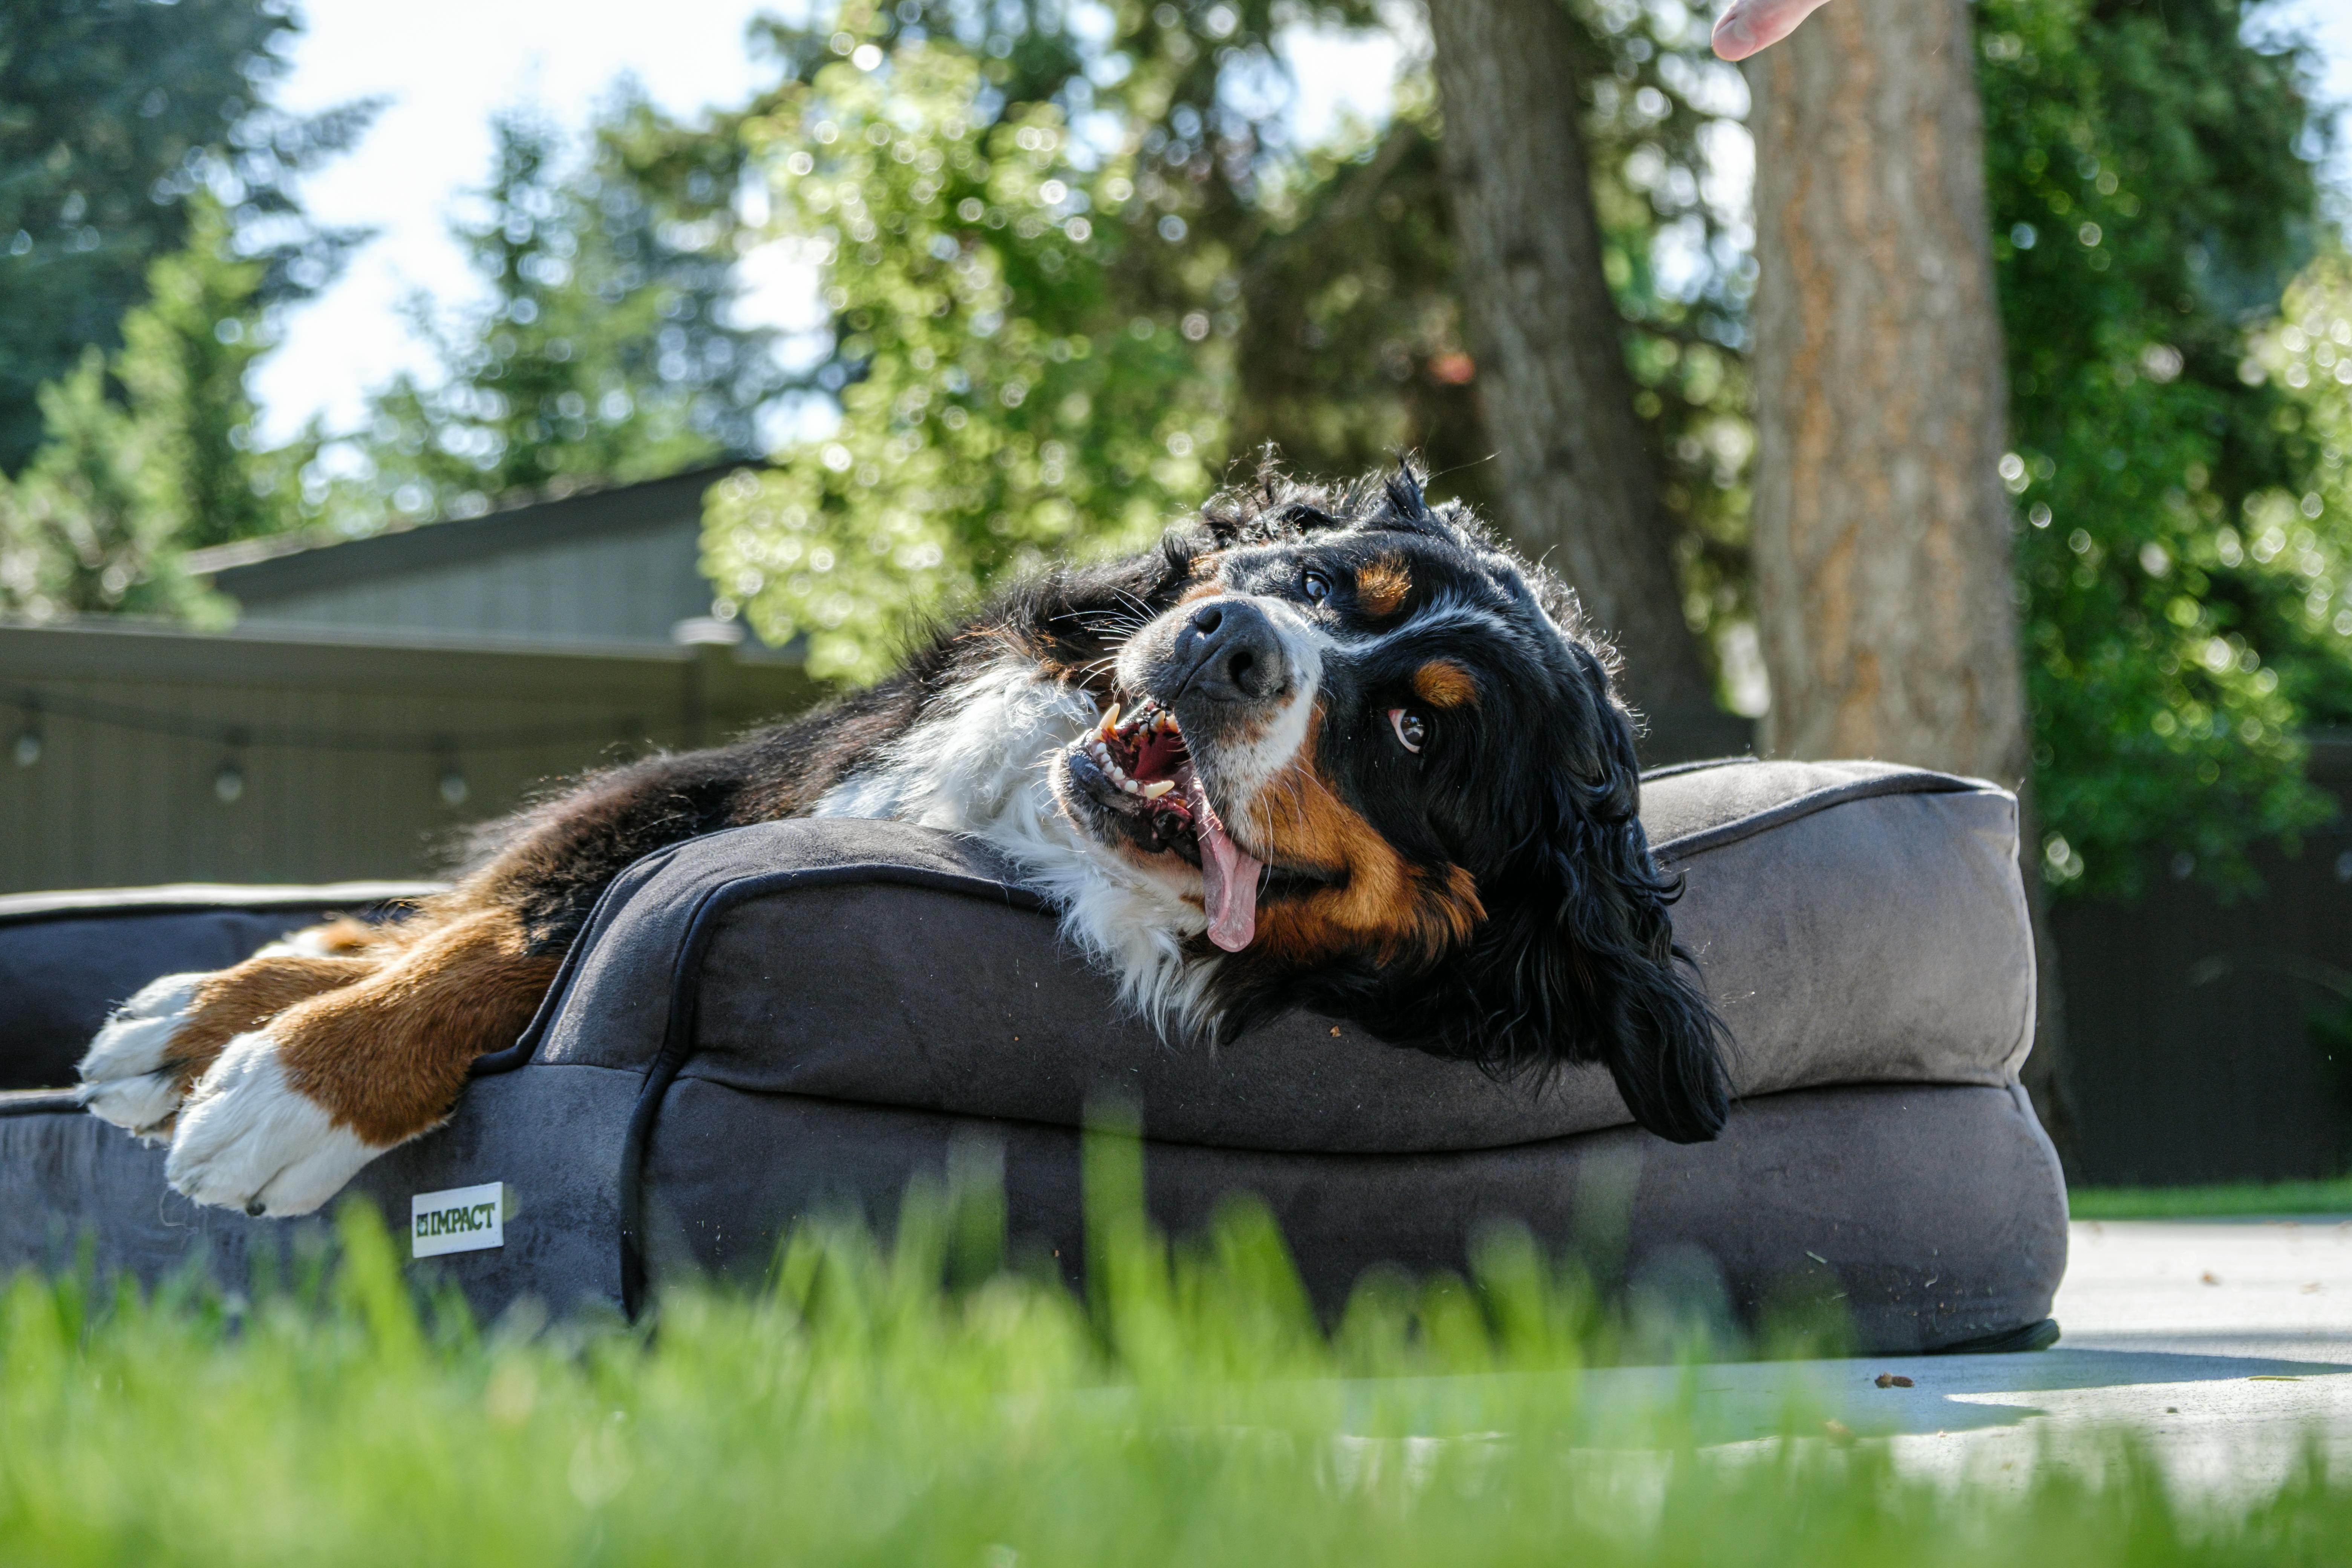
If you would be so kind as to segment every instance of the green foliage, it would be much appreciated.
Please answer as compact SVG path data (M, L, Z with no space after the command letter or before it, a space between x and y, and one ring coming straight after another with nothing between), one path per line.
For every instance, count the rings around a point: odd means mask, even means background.
M37 389L73 374L87 347L115 348L124 314L144 296L150 266L188 243L188 194L208 187L245 226L271 221L269 293L293 293L320 286L351 235L320 231L303 223L285 183L302 165L349 142L373 111L364 104L303 120L268 114L257 103L283 63L272 51L295 26L285 8L257 0L103 0L100 4L10 4L0 16L0 472L16 473L43 439Z
M585 168L567 173L560 139L545 126L512 114L496 122L497 160L481 216L457 227L494 298L487 310L453 322L436 321L422 300L414 314L437 351L442 374L428 385L404 375L374 399L362 447L367 477L338 499L339 525L362 531L392 517L477 516L500 496L568 484L637 481L756 449L755 417L782 384L770 355L770 332L730 325L740 224L734 208L740 157L727 137L695 134L638 100L624 99L598 120Z
M0 480L0 608L37 619L71 613L112 612L174 613L185 604L184 585L174 571L173 536L180 515L163 477L168 470L155 426L139 420L109 400L105 355L91 347L70 375L42 389L38 404L47 437L31 463L15 479Z
M1102 77L1119 61L1114 100L1126 119L1120 143L1134 158L1135 199L1116 215L1131 239L1113 282L1139 310L1176 325L1223 378L1229 432L1224 461L1249 460L1269 445L1301 470L1354 476L1417 448L1439 473L1439 488L1484 501L1486 446L1453 271L1451 216L1439 163L1434 89L1424 70L1407 79L1385 128L1344 124L1327 146L1297 145L1280 118L1285 71L1271 45L1281 22L1313 22L1329 33L1375 25L1375 8L1353 3L1288 10L1267 5L1123 8Z
M1267 1L1108 8L1108 37L1083 42L1055 6L947 3L844 6L831 29L773 35L792 79L743 123L774 184L779 222L825 269L835 344L814 382L840 397L841 429L780 454L777 472L731 482L712 500L705 562L723 596L741 597L765 637L807 633L814 669L846 677L879 669L911 620L971 596L1046 556L1123 549L1201 500L1235 447L1274 438L1307 466L1359 467L1368 447L1386 455L1417 423L1388 416L1396 380L1439 387L1466 411L1460 381L1422 377L1423 364L1461 355L1440 322L1422 332L1432 264L1423 256L1401 288L1361 238L1392 225L1381 181L1408 161L1373 156L1370 175L1300 159L1276 133L1276 101L1224 89L1277 72L1269 42L1278 16ZM1283 10L1281 18L1360 26L1371 7L1352 1ZM1311 317L1334 300L1342 314L1371 295L1380 302L1331 328ZM887 118L886 144L852 140ZM1337 228L1312 220L1333 207L1349 220ZM1424 138L1416 162L1425 186L1432 159ZM1359 374L1369 349L1385 374Z
M2332 1561L2352 1523L2352 1490L2315 1456L2242 1500L2176 1499L2145 1446L2127 1434L2077 1435L1993 1484L1906 1471L1889 1444L1833 1435L1801 1400L1762 1412L1707 1404L1694 1377L1589 1371L1606 1328L1588 1292L1507 1241L1488 1250L1478 1279L1368 1284L1333 1334L1316 1326L1268 1220L1237 1210L1198 1245L1171 1253L1129 1219L1096 1227L1114 1258L1091 1308L1045 1274L958 1270L960 1236L1003 1221L937 1194L913 1198L887 1245L858 1230L816 1226L793 1237L765 1293L672 1295L652 1332L542 1319L526 1307L484 1331L449 1294L416 1303L372 1209L344 1211L339 1258L309 1247L237 1298L184 1284L155 1295L20 1275L0 1297L0 1554L42 1563L720 1562L1082 1565L1228 1563L1963 1564L2008 1560L2099 1566ZM1090 1187L1121 1180L1099 1149L1090 1153ZM1709 1446L1781 1432L1794 1440Z
M739 476L713 493L704 569L772 644L806 634L810 670L822 677L876 674L906 622L1055 554L1134 546L1210 487L1209 456L1223 447L1216 380L1202 373L1181 330L1125 309L1106 283L1128 234L1087 214L1115 211L1134 194L1123 159L1080 167L1060 112L1041 103L985 123L981 64L954 44L903 39L875 70L838 62L783 99L746 133L774 181L780 219L824 270L828 303L847 329L838 350L856 378L841 391L841 429L779 453L769 474Z
M209 196L192 197L188 243L184 249L158 259L149 271L147 300L124 317L115 370L133 418L148 428L146 462L168 494L163 504L177 517L170 531L175 545L192 549L282 531L307 520L298 474L318 449L315 430L284 448L265 450L257 444L257 412L245 388L246 373L278 340L276 319L264 303L270 260L238 253L228 215Z
M116 0L108 4L13 6L0 29L0 468L16 476L0 479L0 610L34 616L122 611L212 619L220 610L179 572L183 550L286 528L307 517L297 475L318 447L315 432L278 453L257 451L244 373L275 342L273 309L323 286L358 235L310 224L288 187L294 174L351 143L373 114L371 103L305 118L277 114L258 101L282 64L272 51L293 24L280 8L247 0Z
M2239 371L2242 379L2265 381L2277 388L2281 403L2272 411L2272 426L2296 455L2288 484L2256 492L2243 507L2237 552L2293 582L2291 588L2266 601L2263 607L2281 624L2272 633L2337 656L2330 661L2306 660L2288 671L2289 691L2315 722L2352 724L2352 666L2342 658L2352 637L2352 262L2339 252L2314 261L2287 290L2276 321L2256 336Z
M1346 130L1329 148L1294 147L1279 127L1273 10L1263 5L1114 6L1109 37L1088 47L1046 13L937 4L843 10L835 31L775 35L795 79L740 130L773 182L779 226L825 269L835 349L815 379L840 397L842 426L713 492L704 563L723 597L740 600L765 637L807 634L814 669L844 677L885 668L909 621L962 601L1048 555L1129 548L1200 498L1233 459L1271 443L1306 470L1356 473L1417 447L1450 490L1488 502L1473 362L1463 341L1435 110L1425 75L1410 81L1385 131ZM1608 216L1612 279L1635 330L1628 339L1675 510L1687 518L1695 616L1713 626L1738 612L1748 438L1738 350L1746 266L1699 186L1700 148L1743 103L1736 74L1708 60L1699 13L1672 7L1592 13L1589 125ZM1670 226L1683 264L1666 287L1653 261ZM1367 7L1333 5L1314 18L1335 27L1371 23ZM858 140L886 118L885 143Z
M297 472L316 437L278 452L257 451L252 437L255 412L243 387L246 370L274 341L261 299L269 263L236 253L227 214L206 195L192 200L187 247L158 258L148 270L148 299L121 321L122 348L110 361L95 347L87 349L72 374L41 392L45 442L16 479L0 479L0 609L29 616L118 612L215 618L218 609L179 572L178 558L185 547L276 531L303 518Z
M2047 828L2045 868L2053 883L2128 894L2157 851L2228 888L2252 884L2246 847L2313 826L2333 805L2303 780L2297 728L2347 712L2351 647L2333 624L2347 511L2290 521L2311 453L2293 399L2246 358L2245 324L2269 311L2297 259L2315 203L2312 166L2296 153L2308 119L2299 53L2242 43L2241 0L2182 0L2094 7L2078 0L1990 0L1978 10L1996 254L2011 366L2015 455L2003 468L2025 525L2018 534L2037 785Z
M1351 475L1380 467L1402 450L1419 450L1437 473L1440 487L1476 504L1488 503L1486 443L1460 299L1454 285L1452 221L1439 155L1439 118L1426 73L1404 84L1392 122L1377 137L1346 132L1331 146L1306 150L1259 182L1256 191L1261 234L1231 275L1230 295L1211 318L1224 332L1244 333L1249 351L1234 356L1234 451L1251 452L1270 445L1307 471Z

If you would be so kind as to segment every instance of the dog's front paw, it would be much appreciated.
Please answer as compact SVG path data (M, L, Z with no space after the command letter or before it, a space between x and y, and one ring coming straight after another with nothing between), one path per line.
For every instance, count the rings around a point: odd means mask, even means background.
M383 1150L335 1123L328 1110L290 1085L277 1043L265 1027L235 1037L196 1084L182 1109L165 1167L170 1185L196 1202L243 1210L249 1215L279 1217L312 1213Z
M128 1130L150 1144L163 1142L184 1097L185 1065L169 1057L170 1046L193 1010L197 988L211 976L202 972L164 976L151 983L110 1016L79 1064L80 1100L94 1115Z

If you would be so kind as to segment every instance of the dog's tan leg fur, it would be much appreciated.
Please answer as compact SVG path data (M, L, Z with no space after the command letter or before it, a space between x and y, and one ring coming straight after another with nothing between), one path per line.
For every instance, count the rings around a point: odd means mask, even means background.
M177 1089L184 1096L234 1037L265 1024L290 1007L326 992L355 984L378 967L373 958L279 954L253 958L209 977L195 990L186 1019L178 1026L163 1057L178 1067Z
M530 955L521 924L510 911L491 907L462 912L424 930L402 932L399 949L369 964L364 977L289 1006L269 1023L291 1089L326 1109L335 1122L378 1147L394 1145L440 1122L452 1108L476 1057L510 1046L527 1026L562 963L558 955Z

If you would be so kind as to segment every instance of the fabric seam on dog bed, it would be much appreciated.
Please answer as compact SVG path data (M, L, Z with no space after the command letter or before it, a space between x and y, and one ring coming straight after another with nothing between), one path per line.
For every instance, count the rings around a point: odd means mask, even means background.
M863 863L780 871L728 879L702 890L694 900L671 964L670 1006L660 1047L647 1068L645 1081L624 1137L620 1173L621 1215L620 1258L624 1311L635 1319L642 1303L646 1281L643 1168L646 1149L667 1089L690 1054L702 965L722 915L764 893L800 887L879 883L909 885L971 897L995 896L1008 905L1044 910L1047 901L1033 889L954 873L887 864Z
M1914 770L1840 784L1811 791L1746 816L1700 829L1651 847L1655 857L1678 863L1830 808L1860 800L1906 795L1974 793L1998 789L1985 783L1925 770Z
M1638 1127L1629 1114L1625 1119L1597 1126L1504 1142L1397 1150L1277 1148L1244 1143L1220 1143L1142 1131L1144 1142L1254 1156L1373 1160L1444 1158L1528 1149ZM847 1108L1080 1132L1087 1131L1087 1124L994 1112L965 1110L795 1090L753 1088L691 1070L682 1062L669 1083L686 1080L743 1095ZM1808 1082L1738 1097L1734 1107L1769 1102L1788 1095L1846 1089L1926 1090L1980 1090L2009 1095L2019 1087L2014 1077L1994 1080L1865 1078Z

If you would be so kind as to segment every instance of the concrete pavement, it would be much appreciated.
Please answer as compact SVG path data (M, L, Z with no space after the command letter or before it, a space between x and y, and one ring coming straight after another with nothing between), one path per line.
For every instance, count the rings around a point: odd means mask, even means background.
M2239 1496L2275 1487L2311 1444L2340 1465L2352 1465L2352 1215L2279 1220L2079 1222L2072 1226L2069 1268L2053 1310L2064 1337L2053 1350L2025 1354L1746 1363L1698 1368L1692 1419L1700 1440L1739 1447L1791 1427L1832 1439L1885 1437L1902 1468L1916 1473L2020 1484L2042 1462L2095 1466L2113 1454L2116 1433L2127 1427L2186 1490ZM1661 1368L1627 1368L1589 1373L1585 1392L1600 1411L1625 1411L1631 1437L1640 1417L1691 1374ZM1910 1378L1911 1387L1877 1386L1880 1374Z

